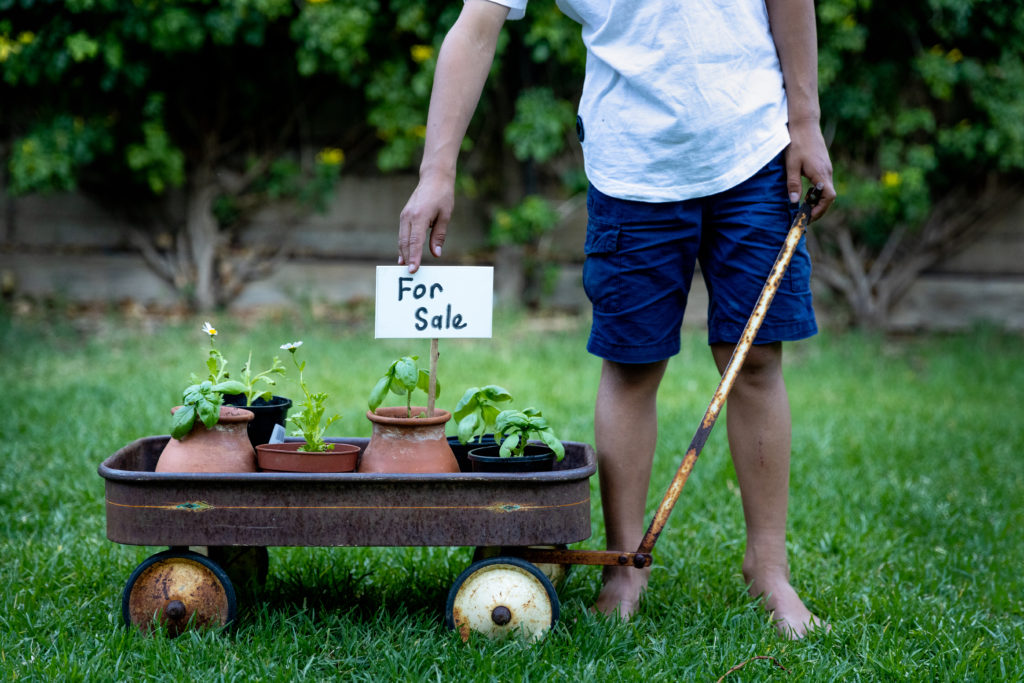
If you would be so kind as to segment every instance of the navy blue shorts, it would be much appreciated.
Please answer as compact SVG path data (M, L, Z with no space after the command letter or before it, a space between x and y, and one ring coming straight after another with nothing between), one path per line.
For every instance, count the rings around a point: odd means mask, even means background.
M710 296L708 315L708 343L737 343L782 247L798 205L789 202L782 154L753 176L730 190L710 196L675 202L649 203L612 198L591 187L588 193L588 222L583 273L583 286L593 306L593 322L587 349L596 356L622 363L644 363L664 360L680 350L680 329L695 268L698 261ZM770 307L754 343L789 341L810 337L817 332L810 288L810 257L803 237Z

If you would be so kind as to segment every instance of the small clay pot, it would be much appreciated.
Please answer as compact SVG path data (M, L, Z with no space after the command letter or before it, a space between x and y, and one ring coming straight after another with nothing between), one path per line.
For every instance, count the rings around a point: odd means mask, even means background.
M191 432L181 439L171 438L162 451L156 466L155 472L204 472L211 473L256 472L255 452L248 438L247 425L253 418L253 412L241 408L222 406L217 424L210 430L197 418ZM172 409L172 414L178 410L179 406Z
M450 412L436 409L432 417L407 417L406 407L381 407L376 412L368 411L366 415L373 425L371 438L360 460L359 472L390 473L460 473L458 463L445 435L445 425L451 418ZM425 407L412 407L412 415L419 415L427 412Z
M274 444L261 444L256 447L259 466L263 471L317 473L334 473L351 472L355 470L360 448L350 444L334 443L332 450L321 452L306 452L297 450L307 443L303 441Z

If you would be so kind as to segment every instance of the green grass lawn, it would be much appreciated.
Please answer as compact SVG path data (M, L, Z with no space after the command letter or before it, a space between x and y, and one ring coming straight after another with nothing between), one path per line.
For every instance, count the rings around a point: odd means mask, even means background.
M447 589L470 561L470 548L271 548L270 578L262 593L242 604L234 631L189 633L175 640L145 636L121 626L120 593L134 566L161 548L122 546L106 540L100 461L140 436L169 433L170 414L191 372L202 372L206 342L199 329L203 319L154 324L115 316L90 322L16 318L0 309L1 381L8 402L0 426L0 671L4 680L681 680L713 681L747 661L725 680L1024 681L1024 462L1024 348L1021 337L983 330L961 335L897 340L830 334L787 347L787 372L795 420L789 543L794 584L834 631L798 642L779 640L760 607L747 598L740 571L744 532L738 491L725 443L724 421L711 437L657 546L650 589L640 616L627 625L592 619L585 610L597 593L599 569L577 566L561 589L562 621L541 643L489 642L475 636L465 644L442 624ZM600 362L585 353L586 321L528 319L498 312L495 339L441 341L441 407L451 408L466 386L493 382L507 387L521 405L538 405L563 439L592 442L592 407ZM308 383L331 393L330 407L344 416L329 435L368 436L365 397L390 360L400 355L429 353L426 341L373 341L371 321L356 316L241 319L220 316L218 345L237 367L252 348L258 364L271 359L283 342L301 339ZM660 396L660 440L649 507L654 510L718 382L701 332L685 332L683 352L672 362ZM581 547L603 547L596 476L592 483L593 535ZM291 378L280 393L297 394Z

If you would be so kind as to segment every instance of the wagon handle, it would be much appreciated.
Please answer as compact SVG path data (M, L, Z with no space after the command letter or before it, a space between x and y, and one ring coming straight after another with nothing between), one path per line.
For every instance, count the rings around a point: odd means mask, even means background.
M730 392L741 367L757 334L796 248L810 221L812 209L820 199L823 187L820 183L808 191L792 223L783 246L730 359L722 374L721 380L684 457L636 552L637 556L649 556L660 534L663 530L696 461Z

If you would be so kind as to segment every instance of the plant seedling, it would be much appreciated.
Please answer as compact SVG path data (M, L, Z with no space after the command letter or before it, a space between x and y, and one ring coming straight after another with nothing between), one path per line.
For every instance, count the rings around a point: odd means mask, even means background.
M533 434L555 452L556 460L561 461L564 457L565 453L563 445L556 436L538 409L530 407L522 411L514 410L505 410L498 415L495 422L495 438L500 441L499 456L504 457L523 456L531 434Z
M368 405L371 411L375 411L383 402L389 390L393 393L406 396L407 417L412 417L412 394L418 388L429 395L430 375L427 370L418 368L416 364L417 356L405 356L391 363L388 369L375 385L369 396ZM440 382L435 379L435 396L439 396L441 392Z
M303 374L306 364L304 360L300 362L296 356L296 352L303 342L297 341L282 345L281 349L289 351L299 374L299 383L304 395L304 399L299 405L300 411L293 415L289 416L287 421L296 426L298 431L292 432L292 436L302 436L307 443L298 449L303 452L321 453L334 449L334 444L325 442L323 437L328 427L335 421L340 419L340 415L335 414L325 419L325 403L328 397L327 392L311 392L305 383Z
M512 396L508 391L498 385L488 385L483 387L472 387L467 389L453 411L453 416L457 423L457 431L460 442L465 444L475 440L479 442L482 436L489 430L493 431L495 422L502 409L496 404L512 402Z
M273 393L272 388L277 384L272 374L285 375L285 367L277 356L274 356L272 366L267 370L254 374L252 368L252 352L250 351L249 356L240 373L240 381L245 387L246 406L252 405L256 399L270 400ZM261 392L257 387L258 383L266 385Z
M244 388L239 381L229 380L216 384L206 380L190 386L183 393L182 405L173 415L171 436L177 439L185 437L192 430L197 416L207 429L211 429L217 424L219 417L224 394L241 393Z

